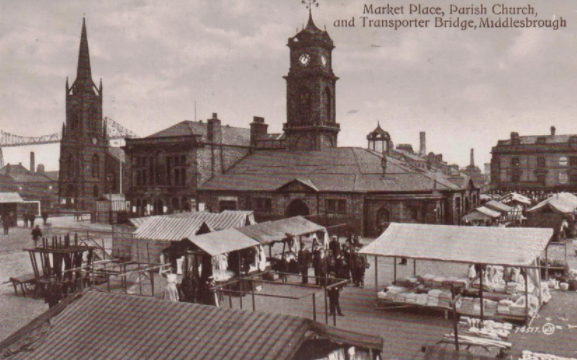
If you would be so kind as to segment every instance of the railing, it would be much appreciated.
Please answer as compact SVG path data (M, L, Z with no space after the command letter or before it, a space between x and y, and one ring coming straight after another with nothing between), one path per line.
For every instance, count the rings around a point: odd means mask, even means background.
M323 127L336 129L340 129L340 124L336 123L337 122L319 121L312 121L310 122L288 123L284 123L283 126L283 130L290 129L300 128L317 127Z

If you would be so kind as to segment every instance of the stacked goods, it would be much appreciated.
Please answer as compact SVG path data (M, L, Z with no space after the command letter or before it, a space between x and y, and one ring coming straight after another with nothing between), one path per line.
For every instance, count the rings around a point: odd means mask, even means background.
M529 303L529 314L527 314L526 309L525 296L521 296L517 301L510 306L510 314L514 316L527 316L525 315L531 316L538 310L539 302L537 298L532 295L528 295Z
M519 360L574 360L574 358L568 358L556 356L555 355L538 353L532 352L526 350L522 352L522 356Z
M451 308L452 295L448 292L442 292L439 296L438 306L440 307Z
M406 301L407 303L416 304L417 302L417 294L412 292L407 292L409 293L404 293L406 297Z
M510 323L493 321L491 320L486 320L483 322L479 319L472 318L466 317L461 317L460 324L468 327L468 332L482 337L495 339L496 340L507 340L514 326Z
M488 316L494 316L497 312L498 307L498 303L494 301L486 299L484 299L484 314Z
M395 285L404 287L409 288L413 288L415 287L419 284L419 280L415 277L407 277L402 279L396 280Z
M421 280L423 284L427 287L433 287L434 281L434 280L436 276L431 274L427 274L423 276L422 276Z
M462 313L477 315L481 314L480 313L480 299L478 298L463 297L462 299L461 297L461 305L459 311Z
M378 294L378 297L384 299L392 301L398 301L399 294L408 291L408 289L404 287L398 286L389 286L384 293L382 292Z
M443 284L446 279L445 277L441 276L436 276L438 277L433 278L432 283L433 288L442 288L444 287Z
M506 284L505 291L508 294L516 294L517 290L517 282L509 282Z
M424 293L422 293L417 295L417 299L416 303L423 306L427 305L428 298L428 294Z
M459 279L456 279L452 284L455 289L466 288L468 287L470 282L469 279L463 278Z
M510 315L510 308L513 303L511 300L505 300L507 299L499 301L499 302L497 306L497 313L503 315Z
M436 289L429 291L427 295L427 305L430 306L439 306L439 297L442 293L442 291L437 289Z

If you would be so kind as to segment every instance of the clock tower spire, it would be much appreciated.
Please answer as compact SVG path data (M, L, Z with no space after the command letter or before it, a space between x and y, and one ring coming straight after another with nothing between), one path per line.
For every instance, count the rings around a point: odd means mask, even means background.
M290 149L320 150L337 146L337 139L340 128L335 116L335 88L338 78L334 74L332 68L332 51L335 47L332 40L326 31L318 29L313 21L311 7L318 4L316 0L303 1L309 10L309 19L306 27L288 40L288 46L290 50L290 67L288 75L284 77L287 84L287 121L283 127L287 144Z

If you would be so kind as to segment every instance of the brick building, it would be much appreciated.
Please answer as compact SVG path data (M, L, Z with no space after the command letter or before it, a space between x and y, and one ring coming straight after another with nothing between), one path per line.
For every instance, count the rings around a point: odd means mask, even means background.
M88 211L94 210L95 201L104 194L115 192L121 192L123 157L119 149L111 150L103 118L103 88L101 80L99 87L94 83L92 78L89 51L85 21L83 20L76 79L71 86L66 82L66 120L63 126L60 153L59 182L59 194L61 205L66 208Z
M418 156L419 164L413 163L394 150L390 135L379 126L367 136L368 148L337 147L337 137L340 127L335 118L335 84L337 79L332 70L331 53L334 47L327 32L319 30L309 16L308 26L287 41L290 52L290 67L287 82L287 121L284 125L284 134L267 134L267 124L257 117L251 125L251 142L254 151L222 174L216 175L200 186L198 190L199 199L212 211L233 210L254 210L257 221L302 215L326 225L346 223L350 229L369 236L376 236L388 222L405 222L447 224L459 224L465 208L478 204L478 190L468 178L459 177L458 181L452 181L440 171L435 172Z
M211 177L222 173L250 153L250 129L223 126L215 112L210 120L205 121L183 121L171 127L144 138L126 139L125 152L126 152L130 187L127 194L132 204L133 210L138 216L153 214L173 213L183 211L189 211L196 208L197 187Z
M10 179L10 187L14 189L21 197L24 201L39 201L43 209L49 209L54 204L58 204L58 182L43 172L43 166L40 164L37 171L27 169L21 164L14 165L8 164L0 169L0 174L5 179ZM33 154L31 153L31 169L34 169ZM4 180L0 179L0 183Z
M529 191L564 191L577 192L577 135L557 135L555 127L551 127L550 135L530 136L521 136L516 132L512 132L510 138L506 140L499 140L496 146L492 148L491 171L491 184L494 189L508 191L512 190Z

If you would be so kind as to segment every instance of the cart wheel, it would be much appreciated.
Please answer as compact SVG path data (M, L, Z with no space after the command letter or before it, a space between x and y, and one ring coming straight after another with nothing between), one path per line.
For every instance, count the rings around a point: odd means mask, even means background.
M24 285L25 290L29 292L34 292L35 290L36 285L34 283L26 282Z

